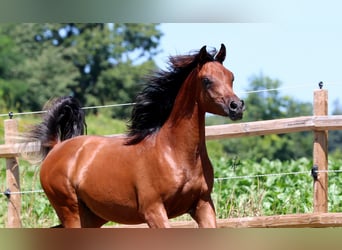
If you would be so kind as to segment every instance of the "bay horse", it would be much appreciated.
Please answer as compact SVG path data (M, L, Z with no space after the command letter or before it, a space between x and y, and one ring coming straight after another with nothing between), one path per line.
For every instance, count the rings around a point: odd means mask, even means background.
M235 95L232 87L234 79L233 73L223 66L226 55L226 47L222 44L219 52L214 51L208 52L205 45L197 52L170 57L168 70L156 72L148 81L136 100L127 134L111 137L83 135L85 128L84 112L77 100L71 97L63 97L50 104L42 122L34 127L29 133L30 138L40 142L43 156L40 173L41 184L61 223L60 227L70 228L77 227L100 227L108 221L112 221L124 224L134 224L147 223L150 228L170 228L169 219L188 212L200 227L216 227L216 216L211 194L214 179L212 166L208 156L205 141L205 112L229 117L232 121L243 117L244 102Z

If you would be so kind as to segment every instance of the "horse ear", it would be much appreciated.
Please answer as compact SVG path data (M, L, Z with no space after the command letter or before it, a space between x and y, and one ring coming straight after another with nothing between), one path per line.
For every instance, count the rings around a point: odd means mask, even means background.
M200 51L198 55L199 60L198 61L200 66L201 66L207 62L210 61L211 58L206 49L206 46L203 46Z
M217 61L221 63L222 64L225 59L226 55L226 48L224 44L221 44L221 47L218 53L216 54L215 59Z

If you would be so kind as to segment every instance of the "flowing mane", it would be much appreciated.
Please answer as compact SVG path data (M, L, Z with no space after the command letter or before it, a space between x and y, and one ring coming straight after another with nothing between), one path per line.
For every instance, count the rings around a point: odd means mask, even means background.
M147 83L143 90L137 95L136 102L132 111L132 115L130 121L127 142L126 140L126 145L133 145L138 143L148 136L159 130L166 121L170 114L174 104L177 95L183 83L187 77L197 66L199 62L199 52L186 55L173 56L169 58L169 66L167 71L158 71L148 79ZM216 53L216 49L207 54L207 62L214 61L214 56Z

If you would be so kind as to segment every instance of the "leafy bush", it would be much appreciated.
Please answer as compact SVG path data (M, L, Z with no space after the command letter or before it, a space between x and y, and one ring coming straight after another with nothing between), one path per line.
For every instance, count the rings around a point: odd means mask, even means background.
M296 213L308 213L313 212L313 181L310 173L312 166L312 161L306 158L282 162L278 160L272 161L264 158L259 162L255 162L251 160L228 160L222 158L213 162L215 170L215 176L216 178L213 195L216 205L218 218L272 215ZM340 205L342 197L342 178L339 173L329 173L329 194L328 196L329 212L342 212ZM329 170L339 170L342 164L342 160L329 160ZM237 178L237 177L246 176L243 178Z

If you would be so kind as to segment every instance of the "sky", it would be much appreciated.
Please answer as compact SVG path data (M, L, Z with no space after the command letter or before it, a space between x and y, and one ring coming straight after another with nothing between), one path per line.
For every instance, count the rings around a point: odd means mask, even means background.
M166 69L168 56L185 54L191 51L198 50L204 45L219 49L222 42L227 46L227 55L224 65L233 72L235 77L234 90L241 98L247 95L243 92L248 91L249 82L253 76L264 75L278 80L282 83L280 93L282 95L289 95L299 101L312 103L313 91L318 88L318 84L321 80L324 84L323 88L328 89L329 103L329 114L333 108L333 102L338 99L342 106L342 30L341 25L334 23L282 23L164 23L159 27L164 34L160 44L161 53L155 58L159 68Z

